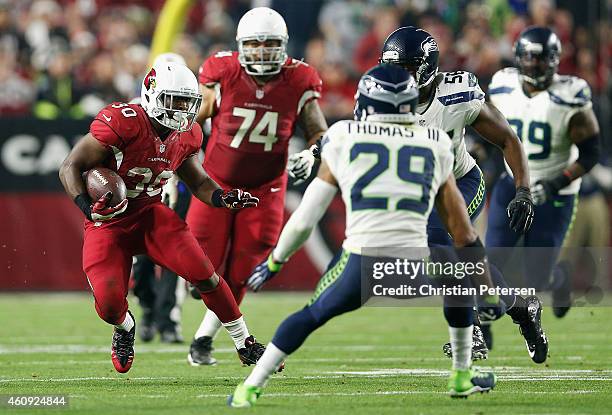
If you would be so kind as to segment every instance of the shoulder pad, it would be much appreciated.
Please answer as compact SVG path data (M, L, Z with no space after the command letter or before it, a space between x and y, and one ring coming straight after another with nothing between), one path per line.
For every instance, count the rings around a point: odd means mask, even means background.
M115 102L107 106L100 111L95 118L107 124L121 139L125 141L136 136L140 130L140 120L138 116L139 105Z
M583 79L575 76L563 75L556 75L552 84L548 89L549 97L550 95L552 101L560 105L572 107L581 107L589 104L591 100L591 91L587 82Z
M491 95L507 93L511 92L515 89L520 86L519 78L519 74L517 69L512 67L508 67L500 70L496 72L493 76L489 86L488 94Z
M480 88L477 78L474 74L464 71L456 71L454 72L442 72L443 79L438 86L438 94L437 98L443 105L447 106L475 100L484 100L484 94Z

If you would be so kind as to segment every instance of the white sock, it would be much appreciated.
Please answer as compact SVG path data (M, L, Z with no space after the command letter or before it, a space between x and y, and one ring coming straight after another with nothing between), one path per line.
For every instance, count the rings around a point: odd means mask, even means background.
M114 327L127 331L131 331L135 324L135 323L132 317L129 313L126 313L124 321L120 324L114 326Z
M206 336L213 338L216 336L222 324L214 312L210 310L207 310L203 319L199 327L194 336L195 339Z
M468 370L471 365L471 351L472 347L473 325L468 326L470 327L461 328L451 327L449 326L450 341L452 349L452 368L458 370Z
M259 360L249 376L246 379L244 383L250 386L264 387L268 381L269 377L277 371L280 363L288 356L271 342L267 346L265 352Z
M227 323L222 323L232 338L234 342L236 349L240 349L245 347L245 340L249 335L248 329L244 320L242 316L238 319Z

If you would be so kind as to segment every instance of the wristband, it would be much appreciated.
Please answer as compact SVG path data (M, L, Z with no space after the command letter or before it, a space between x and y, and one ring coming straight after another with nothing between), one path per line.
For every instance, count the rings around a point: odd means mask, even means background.
M271 253L268 258L267 265L271 272L279 272L281 269L283 265L283 263L279 263L275 262Z
M211 197L211 202L213 206L218 207L226 207L226 206L222 199L222 196L224 192L223 189L218 188L214 191Z
M83 193L78 195L74 198L74 202L84 214L87 219L91 221L92 220L91 213L91 208L92 202L88 194L87 193Z

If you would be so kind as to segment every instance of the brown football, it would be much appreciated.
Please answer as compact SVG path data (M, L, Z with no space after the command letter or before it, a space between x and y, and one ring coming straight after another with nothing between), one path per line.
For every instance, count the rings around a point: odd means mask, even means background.
M117 173L107 168L101 167L90 169L85 175L85 180L88 194L94 203L110 190L113 194L110 205L110 206L114 206L120 203L126 196L127 191L125 183Z

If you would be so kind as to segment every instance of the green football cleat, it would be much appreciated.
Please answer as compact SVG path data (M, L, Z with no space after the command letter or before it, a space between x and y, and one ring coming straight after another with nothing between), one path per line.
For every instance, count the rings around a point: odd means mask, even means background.
M467 370L453 370L449 378L448 383L449 394L453 398L467 398L470 394L488 392L495 387L496 381L495 375L491 372L481 372L476 369L471 369Z
M235 408L247 408L253 406L261 394L262 388L255 386L246 385L242 381L236 388L233 394L228 397L228 405Z

